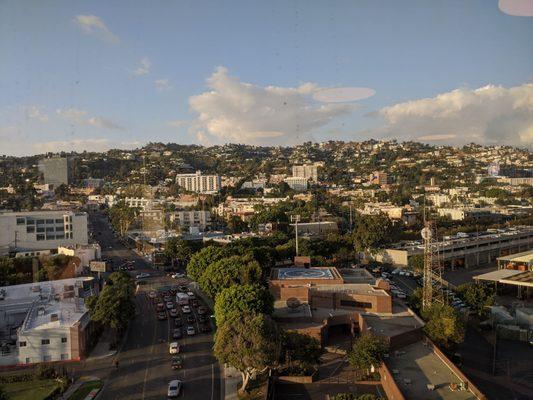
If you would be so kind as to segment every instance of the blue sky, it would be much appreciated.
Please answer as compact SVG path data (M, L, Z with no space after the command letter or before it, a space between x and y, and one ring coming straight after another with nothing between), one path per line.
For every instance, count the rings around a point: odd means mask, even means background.
M224 1L4 1L0 5L0 154L27 154L58 150L100 150L112 147L133 147L152 141L211 144L233 142L260 144L293 144L308 140L357 140L383 137L422 140L438 144L461 144L467 140L490 144L508 143L529 147L533 141L533 17L509 15L514 6L520 15L530 15L530 0L474 1ZM316 94L337 87L372 88L373 97L356 96L349 102L337 102L335 90L326 102Z

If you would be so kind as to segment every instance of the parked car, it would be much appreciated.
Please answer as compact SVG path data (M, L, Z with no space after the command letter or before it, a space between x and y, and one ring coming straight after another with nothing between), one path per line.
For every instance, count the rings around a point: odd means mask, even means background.
M204 306L199 306L197 311L199 315L201 315L206 314L207 310L208 309Z
M189 325L186 329L187 335L192 336L193 336L197 333L196 332L194 327Z
M185 305L181 307L183 313L187 313L185 314L191 313L191 310L189 306L187 305Z
M157 315L157 319L160 320L166 320L167 318L167 314L163 311L164 312L159 312Z
M169 353L172 354L176 354L180 352L180 347L178 343L179 342L171 342L169 346Z
M181 318L175 318L174 323L175 327L181 327L183 324L183 322Z
M171 381L170 381L168 386L167 397L170 398L177 398L179 395L181 391L182 387L182 382L179 380L173 380Z
M147 278L151 276L149 273L141 273L136 275L136 279L140 279Z
M174 308L173 308L169 310L170 317L177 317L178 313L176 309Z
M166 308L169 310L174 308L174 303L172 301L168 301L166 304Z
M182 338L182 333L181 328L177 328L173 330L173 336L172 334L173 339L178 339Z
M150 299L154 299L158 296L157 295L155 291L150 291L148 296L149 296Z
M211 327L209 323L205 323L200 326L200 331L204 333L207 333L212 331Z
M187 295L188 295L190 299L194 299L195 297L195 296L194 292L191 291L187 291Z
M188 323L194 323L195 321L194 315L190 314L188 315L187 315L186 319Z
M184 293L188 291L188 290L187 286L182 285L181 284L178 288L179 291Z

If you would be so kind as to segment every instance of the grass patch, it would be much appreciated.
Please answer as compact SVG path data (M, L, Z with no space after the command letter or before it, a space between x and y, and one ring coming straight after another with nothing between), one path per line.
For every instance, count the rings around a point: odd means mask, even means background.
M88 395L91 390L102 387L102 383L99 379L95 381L91 381L84 384L74 392L72 396L70 396L69 400L82 400Z
M10 383L2 385L10 400L42 400L48 396L59 387L59 383L57 381L49 379L50 380L35 380L27 382L20 382Z

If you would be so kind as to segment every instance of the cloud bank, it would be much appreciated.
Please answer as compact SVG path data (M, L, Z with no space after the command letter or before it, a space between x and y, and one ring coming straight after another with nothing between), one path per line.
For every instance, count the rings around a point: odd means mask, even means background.
M73 18L73 22L86 34L92 35L104 41L114 44L120 43L120 40L106 25L100 17L93 15L78 15Z
M512 16L516 16L529 17L533 16L533 0L499 0L498 6L500 10L504 13Z
M189 103L192 110L198 114L190 129L201 143L211 144L232 142L254 144L291 144L310 139L313 130L324 126L337 117L351 113L357 107L353 104L319 103L313 99L314 94L324 89L313 83L305 83L297 87L260 86L240 81L238 78L230 76L226 68L219 66L207 80L208 91L190 98Z
M103 117L89 117L86 111L73 108L67 109L60 109L56 110L57 115L75 124L94 127L112 130L119 130L123 129L123 127L110 120Z
M489 145L507 144L533 147L533 84L524 84L510 88L506 88L501 86L489 85L476 89L461 88L429 98L400 103L380 109L376 114L382 116L388 124L378 130L384 135L404 139L428 141L443 141L459 145L471 142Z

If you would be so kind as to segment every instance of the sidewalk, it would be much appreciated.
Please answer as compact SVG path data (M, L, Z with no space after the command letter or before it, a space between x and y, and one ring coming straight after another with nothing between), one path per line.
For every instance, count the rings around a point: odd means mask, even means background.
M87 358L87 361L91 361L108 357L115 355L117 352L117 350L110 350L110 345L112 342L112 338L113 332L109 329L105 329L98 341L98 342L91 352Z
M234 400L238 399L237 391L241 385L242 381L241 373L233 367L229 366L223 366L225 382L225 400Z
M82 377L80 378L69 387L61 397L60 400L68 400L75 392L80 387L85 383L97 380L100 380L100 378L93 376L85 376L87 377Z

